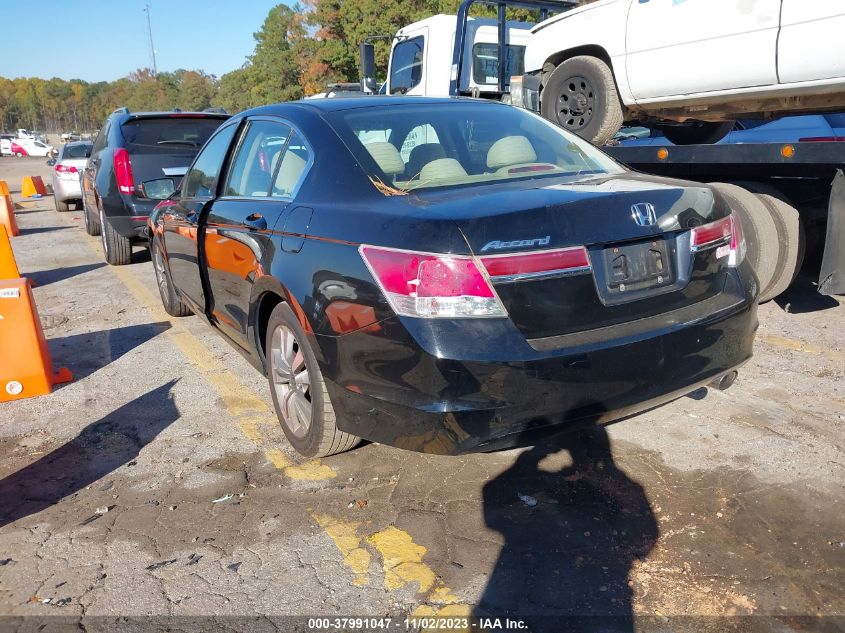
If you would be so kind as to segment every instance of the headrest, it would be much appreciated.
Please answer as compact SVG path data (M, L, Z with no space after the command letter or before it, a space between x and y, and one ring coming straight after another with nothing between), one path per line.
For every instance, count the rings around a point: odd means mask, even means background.
M442 158L427 163L422 169L420 173L420 182L432 180L443 180L467 176L467 172L459 162L452 158Z
M388 142L373 142L365 145L365 147L383 172L390 176L394 176L405 171L405 164L395 146Z
M537 161L537 156L535 151L529 140L524 136L508 136L496 141L490 148L487 155L487 166L491 169L498 169L502 167L519 164L529 163L533 163Z

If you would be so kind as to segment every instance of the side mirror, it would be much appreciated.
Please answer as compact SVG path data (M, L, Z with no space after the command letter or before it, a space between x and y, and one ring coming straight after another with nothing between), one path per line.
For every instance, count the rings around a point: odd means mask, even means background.
M376 90L375 50L373 42L362 42L359 47L361 68L362 77L361 86L363 92L373 94Z
M157 200L164 200L169 198L176 190L174 179L170 178L165 178L147 181L141 184L139 188L144 196L150 199Z

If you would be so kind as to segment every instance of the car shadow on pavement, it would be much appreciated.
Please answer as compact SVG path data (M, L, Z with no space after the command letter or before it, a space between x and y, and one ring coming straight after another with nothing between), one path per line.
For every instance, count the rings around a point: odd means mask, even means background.
M773 300L787 313L798 314L820 311L839 307L840 303L832 297L824 295L818 293L816 281L803 272L786 291Z
M48 343L54 367L67 367L72 371L76 382L117 360L130 351L170 329L171 324L167 321L128 326L49 339Z
M658 525L643 488L615 465L607 432L599 426L559 435L520 454L513 466L483 487L485 524L505 537L500 554L474 616L521 618L533 632L569 630L618 632L634 630L629 574L636 560L646 557L658 538Z
M173 380L138 397L84 428L76 438L0 481L0 527L40 512L58 503L61 499L79 491L137 457L141 449L150 443L165 429L181 417L170 392L178 380Z
M57 282L66 280L74 277L106 266L106 263L97 263L75 266L71 266L39 271L27 272L26 277L30 278L36 286L41 287Z
M69 225L65 226L51 226L41 227L19 228L19 235L21 236L52 232L55 231L66 230L72 228L74 228Z

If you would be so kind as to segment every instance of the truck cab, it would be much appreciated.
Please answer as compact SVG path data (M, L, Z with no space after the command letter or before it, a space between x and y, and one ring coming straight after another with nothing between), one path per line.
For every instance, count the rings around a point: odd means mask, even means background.
M454 77L458 70L453 61L458 20L455 15L440 14L414 23L399 30L393 40L387 79L387 94L450 96L450 81L457 79L460 93L499 98L502 93L499 87L499 25L496 19L467 17L466 27L462 50L463 67L459 77ZM533 23L517 21L506 21L506 78L524 73L525 50Z

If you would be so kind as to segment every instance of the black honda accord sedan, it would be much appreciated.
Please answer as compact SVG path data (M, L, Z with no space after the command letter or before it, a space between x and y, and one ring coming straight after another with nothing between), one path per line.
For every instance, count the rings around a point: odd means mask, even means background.
M371 97L285 103L250 110L228 120L205 144L177 191L158 206L149 223L155 271L164 306L171 315L200 314L268 378L278 418L290 443L305 456L323 456L350 449L362 438L414 450L450 455L536 442L543 433L576 424L612 421L653 407L711 383L728 384L751 355L756 326L757 279L746 260L741 224L718 192L702 185L638 174L620 166L596 148L531 113L504 104L466 99Z

